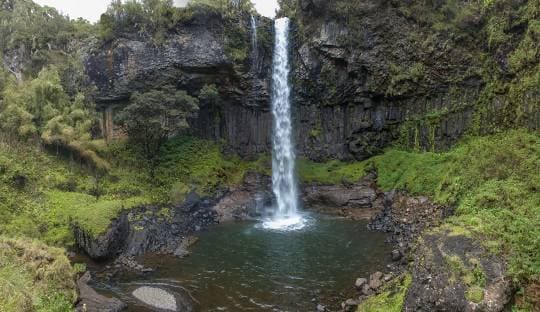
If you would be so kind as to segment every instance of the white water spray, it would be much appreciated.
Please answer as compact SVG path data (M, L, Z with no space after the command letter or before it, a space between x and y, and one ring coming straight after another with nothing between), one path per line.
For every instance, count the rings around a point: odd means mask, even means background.
M258 49L258 34L257 30L258 26L257 24L257 20L255 16L251 15L250 24L251 28L251 32L252 54L252 70L256 73L258 73L259 56Z
M291 100L290 102L291 88L289 82L290 65L289 62L289 18L283 18L275 20L275 46L273 66L272 110L274 119L273 140L273 154L272 173L273 191L276 198L277 210L273 218L263 223L264 228L287 230L303 228L305 222L303 217L298 214L298 194L295 176L295 155L292 138Z

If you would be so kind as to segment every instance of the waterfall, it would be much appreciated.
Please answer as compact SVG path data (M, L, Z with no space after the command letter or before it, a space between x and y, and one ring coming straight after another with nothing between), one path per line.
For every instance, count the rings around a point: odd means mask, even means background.
M290 66L289 61L289 18L275 19L275 43L273 67L272 104L272 110L274 122L273 129L273 148L272 171L272 180L273 192L276 198L277 209L272 219L264 223L265 228L280 229L297 229L303 227L304 222L302 217L298 213L298 193L295 175L295 153L292 138L293 131L292 127L291 110L291 87L289 81Z
M259 55L258 46L258 37L257 30L258 26L257 24L257 20L255 16L251 15L250 25L251 27L251 33L252 55L252 71L256 74L258 74Z

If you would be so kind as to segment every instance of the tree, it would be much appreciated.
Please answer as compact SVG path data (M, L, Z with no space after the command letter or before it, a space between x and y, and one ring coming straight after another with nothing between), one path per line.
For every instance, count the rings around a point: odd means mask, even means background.
M133 145L140 149L143 156L149 163L152 174L158 162L158 153L165 142L171 137L179 134L184 130L188 128L188 118L194 116L198 111L198 100L190 96L183 90L177 90L169 85L159 90L154 90L143 93L136 92L131 96L130 103L119 115L119 121L126 131L129 139Z
M29 140L55 146L71 153L98 169L108 169L108 163L99 156L97 152L102 148L103 144L101 140L94 140L91 135L91 129L95 122L92 110L82 93L77 94L73 100L65 93L57 70L52 66L41 71L37 78L20 84L12 81L7 83L6 87L2 94L0 105L0 130L9 135L12 139L25 141Z
M218 91L216 86L217 85L213 84L208 85L208 84L202 88L200 92L198 97L200 101L206 104L215 105L219 104L220 98L219 91Z

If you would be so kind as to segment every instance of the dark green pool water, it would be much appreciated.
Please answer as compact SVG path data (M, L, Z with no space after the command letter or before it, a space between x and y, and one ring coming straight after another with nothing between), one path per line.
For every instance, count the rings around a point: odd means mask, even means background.
M143 259L143 264L158 269L155 273L145 276L124 276L105 287L130 305L130 311L151 311L131 296L131 292L136 288L143 285L155 286L190 294L194 299L193 305L194 311L313 311L319 302L333 307L339 305L339 301L355 294L353 287L355 279L378 270L384 270L385 264L389 262L389 246L384 243L384 234L366 230L366 223L325 217L312 217L308 226L299 231L287 232L272 231L261 229L254 223L235 223L216 226L202 233L199 241L192 249L192 255L184 259L177 259L172 257L152 256Z

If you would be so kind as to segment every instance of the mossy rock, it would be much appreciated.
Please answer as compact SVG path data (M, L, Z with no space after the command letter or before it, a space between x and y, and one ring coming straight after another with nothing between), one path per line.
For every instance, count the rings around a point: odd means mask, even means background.
M511 284L507 277L506 265L501 258L486 251L478 240L459 233L464 231L458 228L454 230L450 225L445 226L426 232L417 242L412 252L416 260L411 268L413 279L405 301L405 309L413 311L420 309L435 310L454 310L465 311L479 306L486 311L501 311L510 300ZM488 296L490 300L483 299Z

